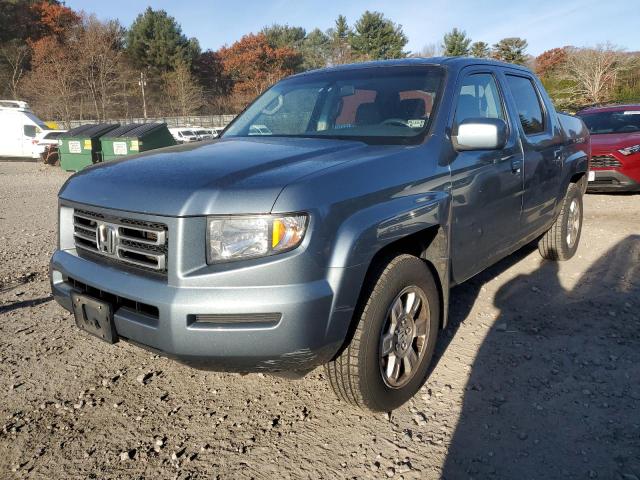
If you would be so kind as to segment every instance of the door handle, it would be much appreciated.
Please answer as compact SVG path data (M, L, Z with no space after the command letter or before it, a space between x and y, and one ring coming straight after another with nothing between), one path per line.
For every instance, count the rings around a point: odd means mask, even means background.
M561 149L556 149L558 150L554 150L553 155L554 153L554 161L559 162L563 161L563 150Z
M522 158L518 157L519 156L514 156L511 160L511 165L512 173L517 174L521 173L522 168L523 164Z

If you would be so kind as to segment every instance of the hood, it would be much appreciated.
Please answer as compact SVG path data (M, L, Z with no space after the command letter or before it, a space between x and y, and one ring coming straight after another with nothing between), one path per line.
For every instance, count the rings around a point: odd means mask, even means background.
M592 151L595 153L605 153L619 150L620 149L640 144L640 132L635 132L631 133L623 133L601 134L591 134L591 141Z
M59 195L62 199L100 207L143 213L170 216L253 213L268 213L284 187L298 178L358 157L371 148L360 142L328 139L254 138L233 138L210 143L195 143L157 150L131 158L103 163L86 169L72 176L63 186Z

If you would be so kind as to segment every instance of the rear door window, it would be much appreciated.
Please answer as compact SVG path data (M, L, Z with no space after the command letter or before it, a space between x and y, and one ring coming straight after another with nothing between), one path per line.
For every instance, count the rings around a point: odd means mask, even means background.
M526 135L533 135L544 132L545 128L545 122L544 113L540 99L536 89L531 79L525 77L507 74L506 78L517 108L518 114L523 130Z

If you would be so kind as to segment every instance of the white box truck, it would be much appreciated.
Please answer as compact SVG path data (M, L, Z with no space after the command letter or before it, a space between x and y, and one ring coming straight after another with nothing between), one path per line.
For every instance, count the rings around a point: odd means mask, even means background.
M0 100L0 157L15 157L38 158L38 153L35 148L36 139L37 135L44 131L49 129L31 110L28 104L22 101L6 100Z

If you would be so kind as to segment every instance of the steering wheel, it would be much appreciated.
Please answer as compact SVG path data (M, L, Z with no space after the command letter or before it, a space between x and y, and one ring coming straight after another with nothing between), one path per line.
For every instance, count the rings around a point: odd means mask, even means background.
M633 125L626 125L623 127L618 129L619 132L635 132L639 130L639 128Z
M404 120L399 118L388 118L381 122L381 125L396 125L400 126L409 127L408 123Z

